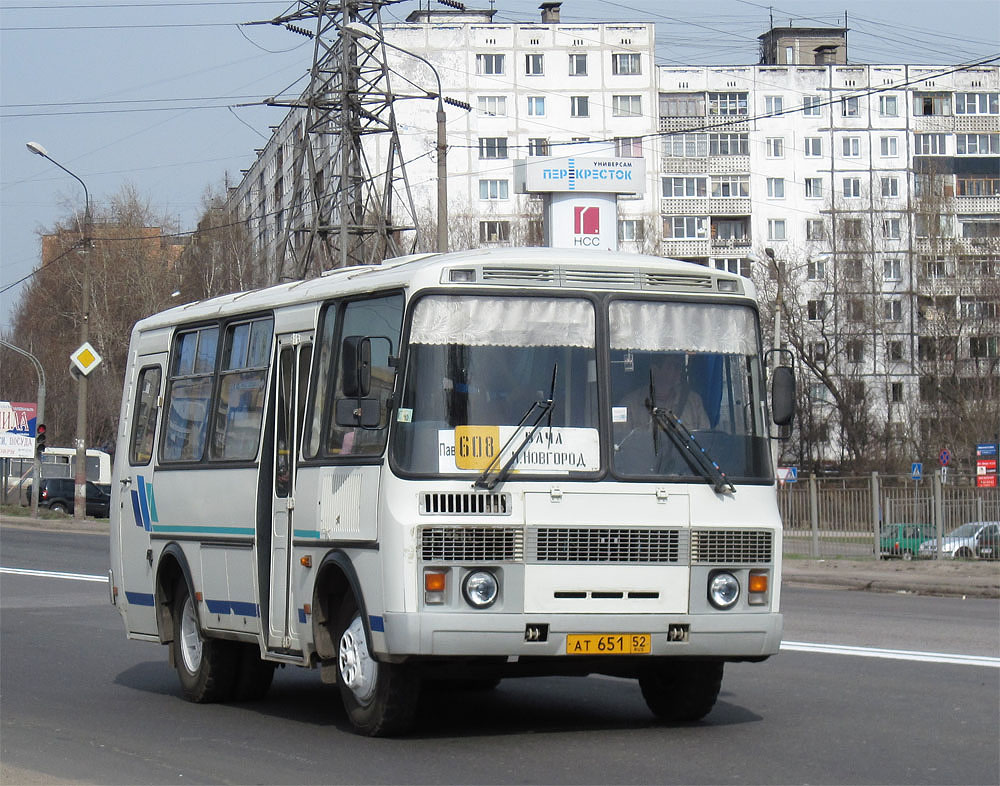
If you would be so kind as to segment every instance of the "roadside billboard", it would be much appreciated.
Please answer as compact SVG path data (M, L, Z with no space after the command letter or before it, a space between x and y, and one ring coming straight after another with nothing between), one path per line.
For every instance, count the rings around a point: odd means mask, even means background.
M37 408L36 403L0 401L0 458L33 458L35 453L36 420Z

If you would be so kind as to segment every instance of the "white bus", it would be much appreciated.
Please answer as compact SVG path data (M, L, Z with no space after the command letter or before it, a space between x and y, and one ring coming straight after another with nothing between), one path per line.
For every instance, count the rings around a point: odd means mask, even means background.
M111 519L111 589L129 637L167 645L185 697L197 702L260 698L269 687L275 663L317 668L325 682L336 682L354 729L369 736L402 733L412 725L420 685L451 680L486 688L514 676L609 674L637 678L652 713L669 720L697 720L712 710L727 661L760 661L777 652L783 627L779 604L781 532L768 440L771 424L791 421L794 382L789 368L774 371L769 414L757 308L751 281L725 272L660 258L549 249L506 249L416 256L178 307L140 321L132 332L115 465Z

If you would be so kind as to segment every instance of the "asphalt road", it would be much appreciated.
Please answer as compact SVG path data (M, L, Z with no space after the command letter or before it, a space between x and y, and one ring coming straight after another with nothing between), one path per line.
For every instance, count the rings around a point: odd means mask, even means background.
M718 705L701 724L666 726L655 723L633 682L603 678L544 678L506 681L491 693L428 692L423 699L416 734L401 740L368 740L351 734L334 688L322 685L316 672L281 669L266 700L244 705L193 705L181 699L163 647L127 640L104 583L11 573L0 572L0 779L4 784L29 783L682 783L995 784L1000 782L998 602L994 600L887 595L811 589L784 590L787 650L763 664L729 665ZM107 570L107 536L0 529L0 567L101 575ZM953 659L905 660L911 654L882 652L874 648L991 657L984 664ZM797 645L828 645L829 652L805 651Z

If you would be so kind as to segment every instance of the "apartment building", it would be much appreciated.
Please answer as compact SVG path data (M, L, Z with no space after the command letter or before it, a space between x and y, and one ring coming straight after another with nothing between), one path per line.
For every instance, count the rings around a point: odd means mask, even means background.
M785 338L811 370L804 384L814 425L803 424L808 452L817 460L844 454L843 428L835 424L847 401L881 414L874 422L892 439L914 445L940 425L949 386L976 387L984 401L1000 399L998 347L1000 332L1000 70L995 66L854 65L846 62L846 29L774 29L761 36L762 64L742 66L657 66L654 59L655 27L650 23L560 24L557 3L544 3L538 23L494 23L493 11L417 11L405 23L385 26L384 37L393 45L391 67L410 82L412 95L435 91L439 76L443 95L471 104L471 111L447 106L450 247L541 244L541 199L517 190L516 162L560 154L566 145L583 145L595 155L645 158L645 192L618 198L619 244L623 250L646 251L754 276L769 299L781 281L785 300ZM272 252L294 197L288 152L301 124L293 109L231 197L262 253ZM394 103L401 144L427 250L433 247L436 182L434 101L400 98ZM824 377L845 383L834 392ZM369 141L378 161L378 136Z

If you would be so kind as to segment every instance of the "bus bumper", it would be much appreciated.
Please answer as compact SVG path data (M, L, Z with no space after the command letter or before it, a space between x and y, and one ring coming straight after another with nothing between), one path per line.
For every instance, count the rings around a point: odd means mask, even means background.
M717 613L700 615L644 615L637 617L622 615L541 615L473 613L422 613L385 613L384 618L384 656L492 656L558 657L567 655L567 635L575 634L649 634L651 647L648 654L653 656L714 657L737 660L761 658L778 653L783 627L781 613Z

